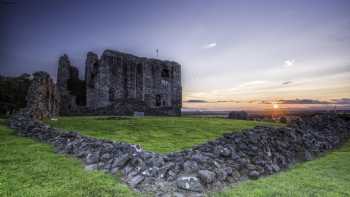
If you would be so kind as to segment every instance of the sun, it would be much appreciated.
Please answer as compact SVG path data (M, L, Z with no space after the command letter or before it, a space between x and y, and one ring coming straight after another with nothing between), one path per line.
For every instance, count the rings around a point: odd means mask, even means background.
M274 105L273 103L273 109L279 109L279 105L275 103Z

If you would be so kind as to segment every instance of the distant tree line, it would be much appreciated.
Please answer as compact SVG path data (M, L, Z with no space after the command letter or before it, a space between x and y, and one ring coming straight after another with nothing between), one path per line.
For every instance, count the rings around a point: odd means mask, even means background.
M26 95L32 80L31 75L27 74L23 74L17 77L11 77L1 76L0 74L0 116L6 116L11 114L26 106Z

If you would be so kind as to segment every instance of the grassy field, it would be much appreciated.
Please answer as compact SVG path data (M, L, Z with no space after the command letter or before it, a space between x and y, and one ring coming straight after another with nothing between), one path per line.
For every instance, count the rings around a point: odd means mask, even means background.
M0 119L0 196L63 196L67 197L74 196L116 196L125 197L138 195L129 190L118 178L99 172L88 172L84 170L80 162L72 158L61 155L55 154L50 146L36 142L27 138L18 137L12 134L10 130L4 125L4 121ZM222 192L209 194L210 196L221 197L247 196L256 197L277 197L281 196L294 197L307 197L311 196L328 197L343 197L350 196L350 141L340 149L334 151L318 159L300 164L291 169L281 173L254 181L250 181L244 182L231 188L227 188Z
M133 117L115 117L116 119L105 117L62 117L55 121L49 121L50 125L55 127L73 131L78 131L85 135L92 136L98 138L110 139L118 141L122 141L135 144L139 144L146 150L163 153L177 151L192 147L195 144L200 144L219 137L224 133L241 130L241 129L254 127L258 125L279 125L270 123L238 120L231 120L220 118L202 118L180 117L141 117L137 118Z
M27 138L18 137L11 133L10 129L5 126L5 121L0 119L0 197L12 196L35 197L55 197L76 197L89 196L93 197L116 196L124 197L135 196L135 194L129 190L127 186L123 184L115 177L99 172L89 172L85 171L80 161L66 156L55 154L49 145L39 143Z

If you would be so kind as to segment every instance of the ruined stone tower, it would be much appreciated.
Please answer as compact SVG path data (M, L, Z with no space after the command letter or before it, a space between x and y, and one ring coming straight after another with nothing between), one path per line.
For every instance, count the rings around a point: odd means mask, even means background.
M76 81L77 73L65 56L61 57L58 78L58 86L62 88L63 95L69 95L67 101L72 105L71 110L66 107L62 106L66 110L74 113L74 110L86 113L101 114L129 115L135 112L144 112L151 115L161 114L164 115L180 115L182 102L181 71L181 66L175 62L139 57L133 55L110 50L105 50L100 58L95 54L90 51L87 55L85 73L85 86L79 89L86 89L85 98L86 104L84 108L75 107L70 101L79 101L77 95L80 95L69 88L69 81Z
M60 96L60 114L64 115L68 115L72 113L77 113L81 111L82 106L85 106L86 95L85 86L85 82L79 79L79 72L78 68L74 67L71 63L67 55L61 56L59 60L58 70L57 75L57 85Z
M28 90L28 93L26 98L27 102L26 108L24 109L27 113L28 111L34 119L42 120L46 118L50 118L59 114L59 106L60 100L57 87L54 83L49 74L45 72L40 71L33 74L33 80Z

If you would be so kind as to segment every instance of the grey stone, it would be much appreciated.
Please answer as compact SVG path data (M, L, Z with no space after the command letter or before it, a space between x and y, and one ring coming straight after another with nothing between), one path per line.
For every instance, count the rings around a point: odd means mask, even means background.
M271 166L274 172L279 172L280 171L280 167L276 164L272 164Z
M152 162L152 164L156 167L160 167L164 165L164 159L162 157L156 156L157 157L153 157Z
M170 196L173 197L186 197L185 194L177 192L175 192Z
M234 180L239 180L240 176L240 174L237 170L233 170L231 176L231 178L232 176Z
M252 171L256 169L256 166L252 164L247 164L246 167L248 170Z
M89 164L97 163L99 161L99 157L97 153L89 153L86 158L86 163Z
M145 178L145 177L141 175L137 175L135 176L128 181L128 182L131 187L135 187L142 182Z
M215 181L215 173L208 170L200 170L198 171L198 175L200 179L200 180L206 184L207 184L211 183Z
M119 168L117 167L112 168L112 166L110 170L111 174L116 174L119 170Z
M226 179L228 175L228 171L227 173L226 169L223 169L221 168L216 171L218 179L218 180L222 181L226 180Z
M198 153L192 156L192 160L193 160L199 163L203 163L207 162L209 158L206 156L202 154Z
M197 177L189 176L183 176L181 177L180 177L176 180L176 184L178 188L189 191L197 192L201 192L203 191L203 187L200 182L198 178Z
M128 165L126 165L123 169L123 171L122 171L125 176L127 176L132 172L134 168Z
M106 153L102 155L100 159L104 161L111 159L112 155L108 153Z
M231 156L231 150L225 147L226 148L221 149L220 151L220 155L224 157L228 157Z
M205 197L205 195L204 194L196 193L190 193L189 192L188 197Z
M248 175L250 177L248 178L254 179L258 179L260 175L258 171L252 170L254 171L250 171Z
M111 167L113 168L116 167L123 167L131 158L129 154L123 154L125 155L120 156L122 157L116 158L115 159L113 162Z
M311 153L309 151L305 150L304 154L305 160L310 161L308 160L312 160L312 158L313 158Z
M86 166L85 165L85 170L90 171L99 169L98 168L98 164L91 164Z
M193 161L187 161L183 164L184 170L184 172L189 173L196 172L199 168L197 163Z

